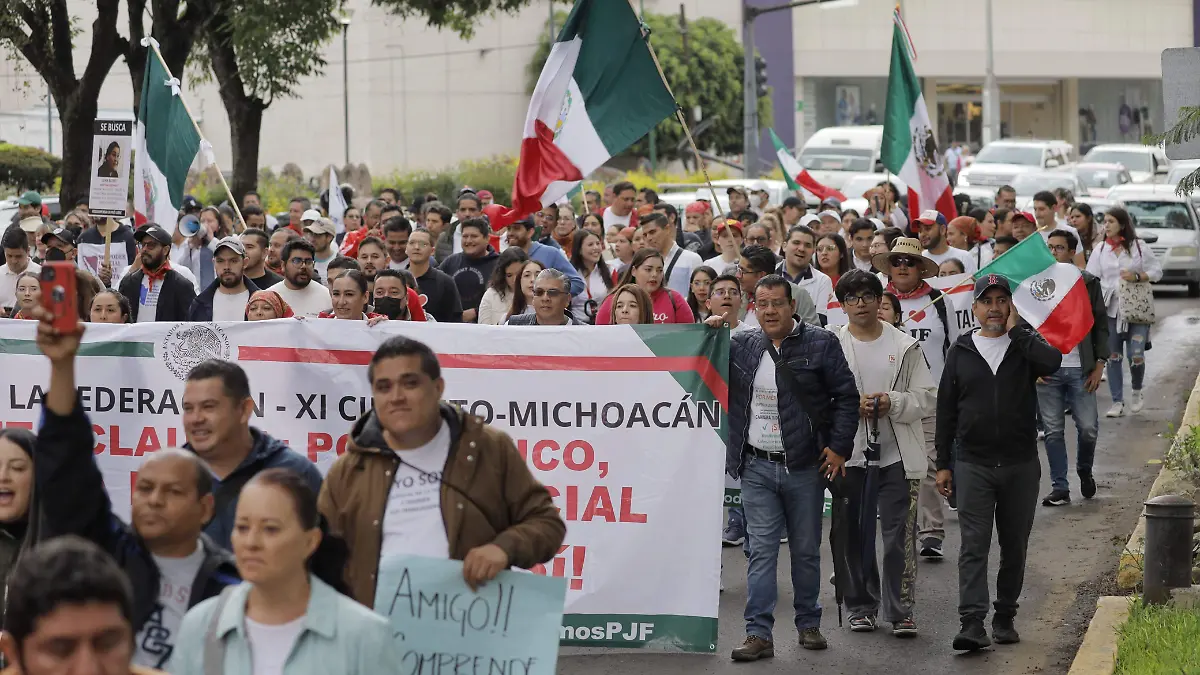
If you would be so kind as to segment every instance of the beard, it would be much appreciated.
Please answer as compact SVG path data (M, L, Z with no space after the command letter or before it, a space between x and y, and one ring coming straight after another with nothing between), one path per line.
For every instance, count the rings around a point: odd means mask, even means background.
M242 282L242 275L222 275L220 278L220 285L225 288L230 289L238 287Z

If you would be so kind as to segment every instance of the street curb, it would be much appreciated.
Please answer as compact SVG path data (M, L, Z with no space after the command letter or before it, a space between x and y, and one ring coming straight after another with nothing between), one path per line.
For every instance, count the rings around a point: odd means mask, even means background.
M1118 630L1125 621L1129 613L1131 598L1127 596L1105 596L1098 598L1096 611L1067 675L1111 675L1115 669L1117 652Z
M1142 583L1142 562L1144 553L1145 515L1139 515L1138 521L1125 547L1120 554L1117 578L1118 587L1123 590L1133 590ZM1175 472L1163 465L1147 496L1147 500L1166 494L1178 494L1182 486L1191 484L1177 476ZM1178 430L1182 430L1194 425L1200 425L1200 375L1197 380L1189 397Z

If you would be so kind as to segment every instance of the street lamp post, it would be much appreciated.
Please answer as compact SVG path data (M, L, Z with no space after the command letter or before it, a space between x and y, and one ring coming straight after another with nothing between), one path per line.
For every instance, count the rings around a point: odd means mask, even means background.
M1000 138L999 90L994 71L993 25L992 0L985 0L986 65L985 70L985 80L982 94L983 106L983 119L982 140L985 145Z
M350 139L349 105L348 82L348 31L351 21L351 9L337 16L342 27L343 39L343 82L344 116L344 164L348 165L350 161L349 147Z

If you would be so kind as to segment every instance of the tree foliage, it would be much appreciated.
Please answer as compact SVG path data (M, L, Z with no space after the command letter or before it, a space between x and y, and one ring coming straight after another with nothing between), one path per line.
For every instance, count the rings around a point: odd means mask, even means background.
M1146 136L1143 140L1143 144L1156 146L1162 144L1172 145L1184 143L1200 136L1200 106L1182 106L1179 112L1179 118L1172 128L1161 134ZM1182 197L1186 197L1200 187L1200 169L1182 178L1176 187L1176 194Z
M392 13L402 18L409 18L417 16L425 17L431 27L452 30L465 38L471 37L480 18L500 12L514 12L530 4L531 0L373 0L373 4L387 9Z
M59 175L62 167L62 160L58 157L34 147L21 146L0 142L0 184L23 190L29 189L43 191L51 189Z
M692 109L699 105L704 119L716 118L712 125L696 141L700 149L723 155L743 152L743 55L741 43L731 28L717 19L701 18L687 23L687 50L677 16L647 13L643 19L651 31L650 40L671 90L689 122L693 124ZM657 151L660 157L673 158L680 156L676 150L684 135L678 119L672 115L656 127ZM532 93L551 47L549 31L544 31L527 70L527 91ZM758 102L760 127L771 126L770 97L761 97ZM644 156L648 154L648 140L644 138L628 148L627 154ZM556 13L555 26L563 25L567 17L566 13ZM637 91L630 91L629 96L637 96Z

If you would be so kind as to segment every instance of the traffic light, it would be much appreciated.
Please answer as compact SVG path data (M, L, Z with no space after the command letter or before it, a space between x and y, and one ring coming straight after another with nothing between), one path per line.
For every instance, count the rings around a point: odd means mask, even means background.
M754 64L755 70L755 79L757 90L757 96L761 98L767 96L769 92L767 85L767 64L765 60L762 56L756 56Z

